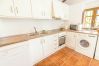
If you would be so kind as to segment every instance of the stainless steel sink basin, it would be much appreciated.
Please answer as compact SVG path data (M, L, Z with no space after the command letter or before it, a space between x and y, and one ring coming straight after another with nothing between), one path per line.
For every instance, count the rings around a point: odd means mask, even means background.
M43 30L39 33L42 34L48 34L48 31L44 30Z
M41 35L48 34L48 31L44 30L40 31L42 32L34 33L30 33L27 35L32 37L33 36L37 36Z
M39 35L39 33L34 34L36 33L29 33L28 36L32 36Z

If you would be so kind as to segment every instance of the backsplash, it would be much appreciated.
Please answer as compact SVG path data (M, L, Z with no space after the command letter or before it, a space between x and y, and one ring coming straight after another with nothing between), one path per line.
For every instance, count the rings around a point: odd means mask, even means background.
M64 24L65 22L64 21L56 20L29 20L23 19L25 20L19 19L1 19L0 22L0 37L4 37L12 35L23 34L27 33L34 32L34 25L37 29L37 31L46 30L50 30L60 28L60 27L66 25Z

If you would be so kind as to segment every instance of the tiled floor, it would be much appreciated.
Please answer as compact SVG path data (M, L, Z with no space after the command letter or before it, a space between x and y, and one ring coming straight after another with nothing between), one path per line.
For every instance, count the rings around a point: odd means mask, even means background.
M92 59L79 53L78 53L71 49L67 48L64 48L62 49L49 57L35 65L36 66L99 66L99 61L98 61L94 59Z

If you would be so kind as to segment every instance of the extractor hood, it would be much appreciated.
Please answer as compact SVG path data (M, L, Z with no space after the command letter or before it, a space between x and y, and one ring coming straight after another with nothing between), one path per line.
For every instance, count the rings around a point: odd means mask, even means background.
M64 3L65 2L68 0L59 0Z

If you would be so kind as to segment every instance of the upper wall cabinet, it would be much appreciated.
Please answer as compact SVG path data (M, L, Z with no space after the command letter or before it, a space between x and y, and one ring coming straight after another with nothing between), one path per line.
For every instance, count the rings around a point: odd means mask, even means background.
M23 17L31 17L32 16L31 13L31 7L30 0L14 0L14 4L15 8L14 7L16 16Z
M55 0L0 0L0 17L15 18L13 17L18 18L25 18L40 19L52 19L52 17L59 18L63 20L68 20L68 12L69 14L68 9L69 8L67 4L62 3L61 1Z
M57 0L53 0L53 14L55 15L52 15L56 18L64 20L68 20L69 18L69 6L67 4L60 2L62 1Z
M30 17L31 15L31 11L30 0L0 0L0 16L3 17L1 16L6 17L11 17L15 16L18 17L16 16L25 17Z
M69 18L69 6L67 4L63 3L62 4L61 9L62 7L62 13L61 18L64 20L68 20Z
M51 15L52 11L51 9L53 9L51 7L52 3L51 5L52 1L53 0L31 0L32 8L32 15L34 19L51 19L52 17L52 13Z
M14 16L14 7L13 0L0 0L0 17L9 16Z

